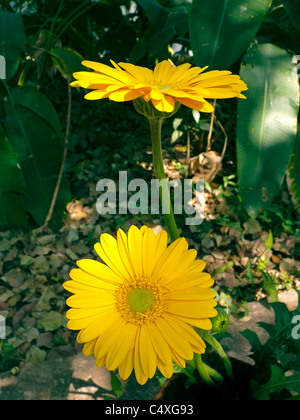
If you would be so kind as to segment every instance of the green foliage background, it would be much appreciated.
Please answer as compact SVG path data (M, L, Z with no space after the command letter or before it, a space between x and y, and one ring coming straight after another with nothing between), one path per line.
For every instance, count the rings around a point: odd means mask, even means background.
M253 218L271 206L286 177L295 207L299 207L300 197L297 123L299 103L299 84L296 64L300 47L298 22L300 17L300 2L296 0L273 1L225 0L139 0L132 2L125 0L78 1L74 0L33 1L2 1L0 16L0 54L6 58L6 80L0 81L0 123L1 173L0 228L42 226L48 215L63 159L65 141L70 140L69 153L82 143L80 136L90 136L95 124L98 128L96 135L102 144L111 136L114 123L103 128L108 110L103 111L103 104L88 108L81 103L82 92L72 92L73 104L71 108L67 88L73 72L82 69L81 60L86 59L108 63L111 59L152 67L161 60L170 58L176 65L188 61L194 64L221 70L228 69L240 74L249 87L248 100L238 102L236 121L236 136L229 141L236 142L236 160L240 193L245 211ZM67 203L75 195L68 180L69 175L63 176L51 218L59 223ZM123 110L119 107L115 119L123 118ZM174 129L173 138L178 138L178 130ZM221 101L219 107L226 110Z

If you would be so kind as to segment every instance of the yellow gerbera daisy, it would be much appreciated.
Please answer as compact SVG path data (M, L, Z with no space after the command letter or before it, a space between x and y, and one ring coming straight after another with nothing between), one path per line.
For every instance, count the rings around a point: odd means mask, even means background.
M182 237L167 247L167 232L162 231L155 235L152 229L145 226L139 229L133 225L128 232L128 237L120 228L117 233L117 238L105 233L101 235L100 242L95 245L95 249L104 263L88 259L77 261L78 268L72 270L70 274L72 280L64 283L65 289L75 294L67 299L67 305L72 308L65 314L69 320L67 325L70 329L81 330L76 338L79 343L84 343L83 354L87 356L94 354L97 366L106 366L109 371L118 368L122 379L127 379L134 369L137 381L141 384L153 377L157 368L166 377L173 375L173 361L185 368L185 360L192 360L194 353L204 353L205 345L192 326L210 330L212 326L210 319L217 315L214 290L209 289L213 283L211 276L202 272L205 266L204 261L196 260L197 250L188 250L188 242Z
M193 67L187 63L175 67L167 60L161 62L153 70L127 63L116 64L111 60L113 68L97 62L85 61L81 64L94 70L94 72L82 72L74 73L75 82L70 85L74 87L81 87L94 90L85 96L86 99L95 100L106 98L118 102L129 101L138 98L142 98L147 102L151 101L154 106L158 111L168 113L173 112L176 102L202 112L212 112L214 107L204 99L245 98L241 92L248 88L238 75L232 75L230 71L213 71L202 73L207 68Z

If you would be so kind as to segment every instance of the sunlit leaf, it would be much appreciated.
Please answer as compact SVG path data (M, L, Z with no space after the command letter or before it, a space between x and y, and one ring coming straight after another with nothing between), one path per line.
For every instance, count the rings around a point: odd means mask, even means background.
M296 208L296 209L300 210L300 131L299 129L297 134L292 154L287 173L287 181L290 193L292 197L293 202Z
M272 44L252 44L243 60L240 76L247 84L249 89L246 93L247 99L238 102L237 133L237 157L240 192L244 207L250 216L255 217L261 210L270 206L283 182L292 150L297 130L297 119L299 103L299 89L297 76L293 71L291 57L288 52Z
M236 62L242 55L254 38L264 19L271 5L272 0L238 0L194 0L191 11L189 23L191 43L195 58L197 64L202 67L207 65L212 69L222 70L226 69Z

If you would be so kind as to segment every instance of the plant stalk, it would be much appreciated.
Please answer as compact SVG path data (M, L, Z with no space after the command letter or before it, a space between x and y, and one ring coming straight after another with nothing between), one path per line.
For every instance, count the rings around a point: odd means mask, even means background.
M163 119L159 118L149 118L151 133L152 145L153 161L155 172L156 178L160 181L166 179L163 162L162 150L161 141L161 131ZM176 240L180 237L176 223L175 219L172 205L170 199L170 207L168 213L164 214L165 220L172 242ZM162 188L160 185L160 197L162 203Z

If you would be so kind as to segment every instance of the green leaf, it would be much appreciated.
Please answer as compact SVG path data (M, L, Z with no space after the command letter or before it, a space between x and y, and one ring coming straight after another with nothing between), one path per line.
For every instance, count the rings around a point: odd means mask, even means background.
M262 271L261 272L263 279L263 289L271 298L272 302L278 302L278 294L274 278L269 274Z
M245 277L250 283L251 281L252 286L256 285L254 283L254 278L252 270L251 261L250 257L249 259L246 266Z
M0 55L4 57L6 62L6 79L9 80L13 77L17 70L21 59L21 55L25 48L25 44L26 42L24 25L21 16L18 14L16 14L5 11L6 12L0 12Z
M255 332L248 329L241 331L241 335L245 337L248 340L251 345L252 350L255 356L259 355L262 349L262 346L260 341L256 333Z
M62 132L62 126L59 119L55 109L51 103L46 96L42 94L39 90L34 88L30 86L25 86L23 87L14 89L13 94L13 103L8 101L6 108L7 114L12 113L11 114L15 111L16 107L28 109L34 114L42 119L44 123L46 123L56 132L57 136L61 136Z
M208 66L212 69L216 69L220 70L227 69L239 59L253 40L265 17L271 5L272 0L238 0L194 0L191 11L189 23L191 43L196 63L201 67Z
M38 323L38 327L43 329L47 332L51 332L56 330L62 326L63 324L63 315L58 312L54 311L50 311L43 314L41 318L39 318Z
M237 131L237 157L240 192L244 208L250 216L255 217L261 210L270 206L284 180L285 173L289 162L297 130L297 119L299 103L299 89L297 76L293 71L293 66L290 55L284 50L272 44L253 44L249 49L243 61L240 74L241 78L247 83L249 89L246 94L247 99L238 102Z
M120 397L123 393L124 392L123 385L119 379L113 371L110 371L111 382L111 386L113 391L117 397Z
M146 14L149 20L155 27L160 28L164 23L168 15L168 12L158 1L154 0L137 0L137 2L142 8Z
M254 393L255 398L259 400L269 400L272 393L276 392L280 392L285 389L291 390L295 392L300 393L300 373L290 376L285 376L284 372L276 365L271 365L271 376L268 382L264 385L258 386Z
M12 227L24 227L27 225L26 212L20 195L16 193L26 193L26 186L23 174L18 163L17 157L12 146L8 141L2 127L0 125L0 166L1 170L0 185L0 229L8 229Z
M155 0L138 0L138 3L141 5L153 27L144 33L144 35L136 44L131 54L131 60L138 61L144 55L146 50L148 49L151 56L158 58L165 59L168 43L170 43L175 36L180 37L184 37L188 32L188 19L190 8L189 4L184 5L167 9L162 6Z
M269 234L268 235L265 239L264 241L267 251L271 251L274 243L273 234L271 230L269 230Z
M296 209L300 210L300 127L299 127L290 161L287 173L287 182L292 199Z
M5 124L8 138L18 156L19 163L24 174L27 187L29 194L23 199L26 208L38 225L42 225L44 222L49 210L62 160L62 142L61 127L56 113L52 105L44 95L36 89L30 86L25 86L13 90L6 107L7 114ZM66 183L62 183L58 201L55 210L61 214L64 210L69 198L69 189Z
M55 48L51 50L58 58L52 56L52 60L64 77L69 77L67 78L72 79L74 73L80 71L87 70L81 64L84 59L79 53L70 48Z
M281 332L282 332L286 329L291 329L291 314L287 307L285 303L279 302L275 302L270 304L273 309L275 314L275 327L276 331Z
M286 9L292 23L297 29L299 27L300 11L300 1L298 0L284 0L283 2L285 9Z

